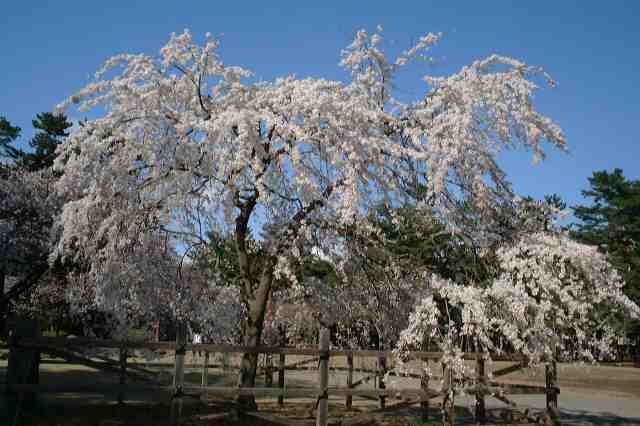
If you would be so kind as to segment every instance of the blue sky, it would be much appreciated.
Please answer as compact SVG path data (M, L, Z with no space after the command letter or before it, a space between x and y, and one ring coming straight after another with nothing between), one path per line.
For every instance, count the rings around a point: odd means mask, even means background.
M406 1L380 2L368 1L272 2L188 1L32 1L6 1L0 16L0 50L3 58L0 70L0 113L22 128L24 142L32 135L31 120L37 112L50 110L67 96L82 88L103 61L119 52L156 53L172 33L188 28L202 41L206 32L223 36L221 53L224 62L249 68L260 78L268 79L293 73L300 77L319 76L331 79L344 79L347 75L337 66L340 50L349 44L357 29L364 28L373 31L378 23L384 27L385 46L398 51L407 47L419 36L431 31L445 33L444 41L432 52L438 64L430 69L422 65L414 66L399 77L400 97L413 100L425 92L420 77L425 74L446 75L466 64L494 53L511 56L545 68L559 83L557 89L540 91L536 97L539 109L561 125L567 136L571 152L567 155L552 149L547 160L537 166L532 166L530 154L512 151L500 159L517 192L537 197L556 192L572 205L582 201L580 190L587 187L587 178L595 170L622 168L627 178L640 179L637 127L640 119L640 2L630 1L540 1L530 2L482 1L454 2Z

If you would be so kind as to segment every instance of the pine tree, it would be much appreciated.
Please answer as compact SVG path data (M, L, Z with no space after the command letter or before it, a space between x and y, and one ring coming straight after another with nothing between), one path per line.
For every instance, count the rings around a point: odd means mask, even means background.
M55 151L57 147L68 134L67 130L72 126L65 115L60 115L47 112L37 114L36 119L32 121L34 128L39 130L29 143L30 147L33 148L33 152L23 153L18 162L23 167L30 171L35 171L44 169L52 166L56 156Z
M573 207L575 217L581 222L572 226L571 236L581 242L598 246L602 252L608 253L610 260L622 275L626 283L625 293L637 303L640 302L640 180L629 180L624 177L621 169L615 168L612 173L605 171L594 172L593 176L589 178L590 189L582 191L582 195L593 200L592 206L578 205ZM635 335L640 337L640 324L633 325Z
M11 144L17 140L20 135L21 127L13 126L4 116L0 116L0 159L6 158L12 161L14 161L21 156L21 151L13 146Z

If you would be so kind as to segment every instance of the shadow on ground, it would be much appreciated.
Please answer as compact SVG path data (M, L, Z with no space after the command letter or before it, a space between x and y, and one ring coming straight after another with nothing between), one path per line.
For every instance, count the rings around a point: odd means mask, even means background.
M640 417L628 418L623 418L611 413L595 413L583 411L574 411L562 410L561 417L562 425L571 426L636 426L640 425Z
M561 410L561 414L560 421L563 426L640 426L640 417L621 417L611 413L596 413L584 411L579 411ZM486 422L493 425L517 423L518 416L517 412L506 408L504 409L493 409L487 410ZM456 425L475 425L476 421L471 410L465 407L456 406ZM385 414L385 417L403 417L407 418L420 419L422 413L420 408L412 407ZM430 419L437 422L441 420L441 415L440 410L435 407L430 414ZM544 412L537 410L531 410L530 417L543 416Z

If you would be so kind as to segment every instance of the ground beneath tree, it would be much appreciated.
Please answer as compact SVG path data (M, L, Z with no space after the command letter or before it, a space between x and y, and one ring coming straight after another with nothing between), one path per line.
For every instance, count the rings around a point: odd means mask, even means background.
M22 412L14 426L170 426L170 407L168 403L164 403L128 403L120 407L116 403L88 404L44 404L36 409ZM224 425L229 426L251 425L262 426L282 425L303 426L315 425L315 403L298 400L286 402L282 408L273 400L258 401L259 411L255 413L239 414L232 403L222 401L208 402L188 400L184 403L180 424L186 426ZM336 401L330 404L330 425L353 426L375 425L380 426L414 426L421 425L419 408L413 407L387 413L371 415L366 413L376 407L368 406L360 406L346 411L342 403ZM640 417L621 417L594 406L592 411L572 410L564 408L561 411L561 424L572 426L640 426ZM488 408L488 425L531 425L536 423L524 419L508 408ZM456 425L471 425L475 424L470 407L456 406ZM431 411L432 425L439 424L440 417L437 407ZM14 425L14 418L0 415L0 425ZM637 400L620 400L632 409L640 410ZM530 410L530 417L540 415L540 411Z
M74 406L72 410L67 406L41 406L36 409L21 413L15 426L170 426L170 408L167 403L160 404L127 404L123 406L112 404ZM294 403L286 403L281 407L274 401L258 401L259 411L252 413L243 413L236 410L233 404L222 401L206 402L191 401L185 403L182 409L180 425L187 426L201 426L214 425L237 426L244 425L267 426L289 425L294 426L308 426L315 425L315 404L298 402ZM412 426L420 423L419 418L402 415L384 414L371 415L365 410L356 408L348 410L337 404L330 404L330 425L361 426L369 425L386 426ZM511 418L499 419L500 412L489 412L493 419L486 425L527 425L534 424L526 421L513 422ZM14 419L5 417L0 424L13 425ZM458 409L458 415L471 418L463 409ZM430 419L435 422L440 417Z

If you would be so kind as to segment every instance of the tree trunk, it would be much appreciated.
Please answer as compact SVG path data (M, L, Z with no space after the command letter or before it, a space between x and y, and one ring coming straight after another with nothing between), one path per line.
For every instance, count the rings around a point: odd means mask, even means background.
M36 338L40 337L40 331L38 322L36 320L23 318L17 318L14 325L12 323L12 333L10 337L10 349L6 374L6 382L9 388L7 394L8 402L8 406L16 408L20 406L24 408L36 406L36 393L31 391L17 392L10 389L11 385L27 384L31 385L39 383L39 370L40 354L37 349L21 347L15 344L22 338Z
M249 347L256 347L260 346L267 304L271 288L273 270L270 262L266 262L263 268L258 286L255 290L246 293L252 298L245 303L248 307L247 317L243 325L243 345ZM255 382L257 370L258 357L259 353L245 353L242 357L240 367L238 382L238 387L255 387ZM235 401L249 410L255 410L257 407L254 395L239 395Z
M255 387L255 381L257 369L258 353L244 353L241 360L238 382L238 387ZM259 346L261 338L262 328L262 323L253 322L247 323L244 328L244 333L243 342L244 346L253 347ZM255 410L257 406L253 395L238 395L237 402L248 409Z
M6 322L7 309L6 308L7 304L5 300L5 273L4 268L0 267L0 337L5 338L7 337Z

